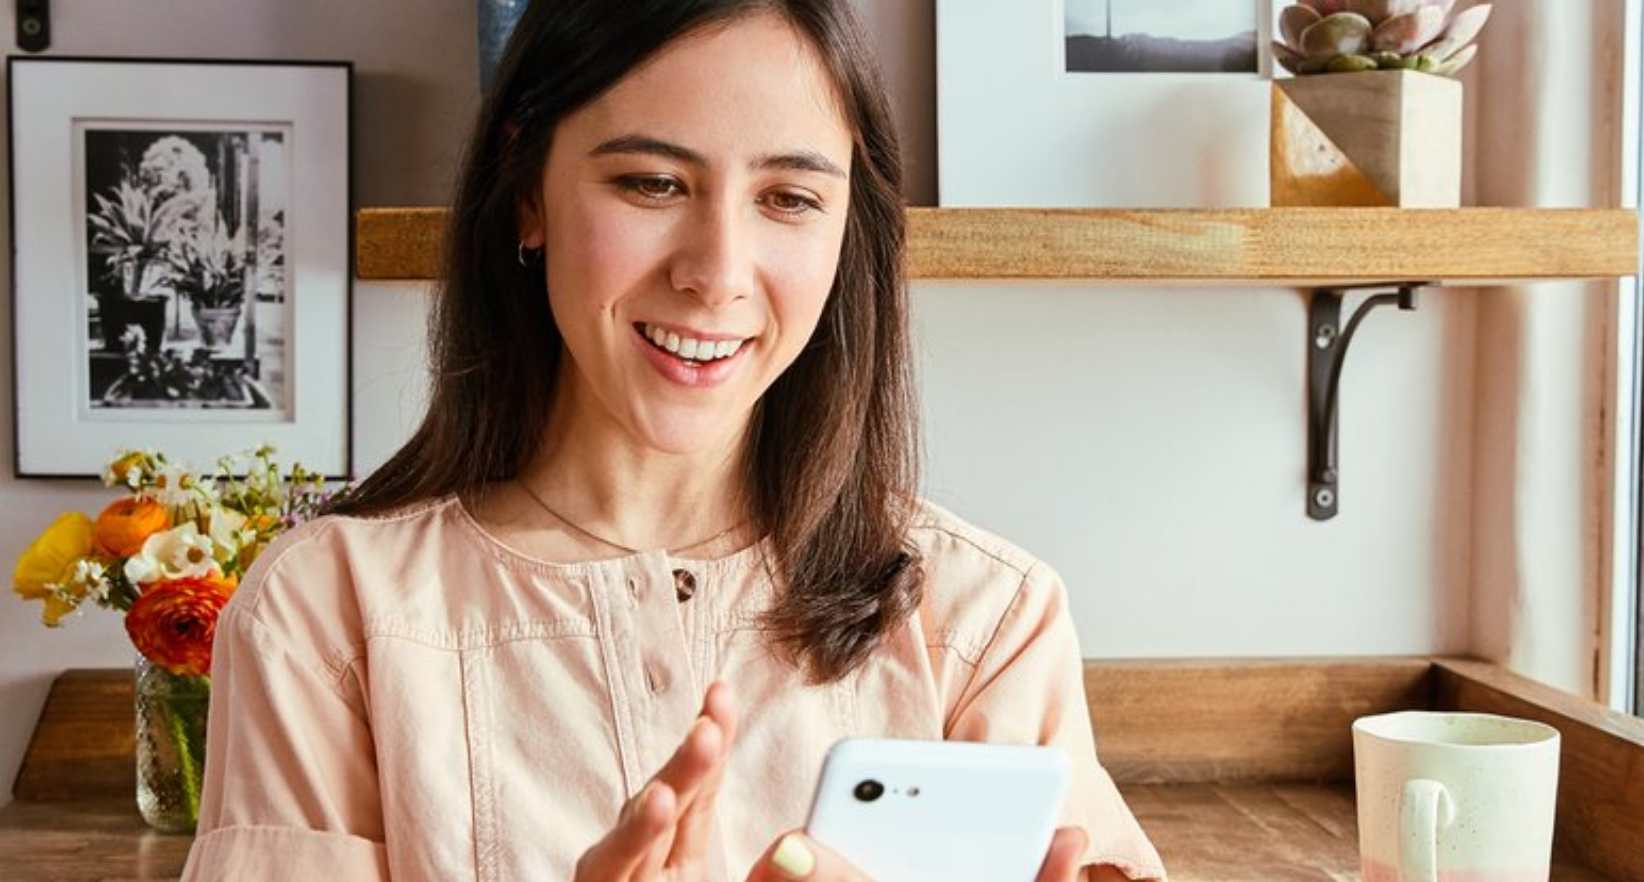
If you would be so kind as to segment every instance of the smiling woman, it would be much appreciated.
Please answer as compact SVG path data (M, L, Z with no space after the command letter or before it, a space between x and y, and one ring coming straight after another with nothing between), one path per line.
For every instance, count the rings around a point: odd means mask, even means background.
M715 28L692 36L632 72L599 99L563 118L556 129L539 190L522 211L520 238L526 249L545 248L548 301L570 357L542 466L522 479L563 497L575 471L599 459L604 473L657 451L708 457L690 468L694 481L734 492L724 451L736 449L756 403L810 341L834 280L849 204L852 137L815 50L782 19L762 15L737 26ZM665 546L723 530L740 517L735 498L710 498L707 505L682 508L701 513L701 524L671 512ZM726 105L743 109L736 126L721 124ZM700 360L698 350L723 346L730 357ZM578 236L549 236L548 230L577 230ZM746 69L763 71L756 79L735 74Z
M1080 656L1060 579L1028 554L917 498L900 156L872 57L845 0L536 0L520 20L473 138L454 207L431 341L434 385L428 414L411 441L332 512L270 549L223 615L214 672L219 683L200 832L187 877L250 879L312 871L328 877L660 879L862 879L843 857L799 832L824 755L848 735L1054 745L1071 758L1072 788L1038 878L1161 878L1159 859L1097 760L1082 687Z

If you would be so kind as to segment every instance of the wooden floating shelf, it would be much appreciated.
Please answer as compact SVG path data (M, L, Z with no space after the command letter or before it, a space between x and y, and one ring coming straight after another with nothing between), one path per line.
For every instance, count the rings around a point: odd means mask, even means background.
M1367 283L1428 281L1449 285L1482 285L1550 279L1616 278L1638 271L1638 212L1630 209L1537 209L1515 208L1416 209L1378 208L1194 209L971 209L909 208L909 270L915 279L1085 280L1107 284L1341 286ZM440 208L366 208L357 215L357 277L366 280L429 280L437 276L446 211Z

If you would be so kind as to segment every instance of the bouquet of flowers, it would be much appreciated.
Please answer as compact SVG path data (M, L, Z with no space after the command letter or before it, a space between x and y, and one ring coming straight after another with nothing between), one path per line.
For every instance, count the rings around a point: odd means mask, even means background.
M25 600L41 602L43 624L55 627L90 602L123 614L125 630L139 654L138 681L139 806L151 824L162 829L192 829L197 812L212 645L218 614L251 564L277 534L314 515L337 494L327 489L325 478L295 465L282 473L272 448L265 446L244 454L221 458L214 473L200 475L154 451L120 451L102 475L105 485L126 491L93 519L80 511L61 514L22 554L14 571L14 590Z

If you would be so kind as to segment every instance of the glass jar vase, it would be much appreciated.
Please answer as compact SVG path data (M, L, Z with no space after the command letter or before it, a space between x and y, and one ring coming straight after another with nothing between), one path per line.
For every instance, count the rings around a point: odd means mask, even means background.
M138 809L148 825L163 832L193 832L197 824L203 775L210 682L209 677L176 675L140 656L136 665L136 773Z

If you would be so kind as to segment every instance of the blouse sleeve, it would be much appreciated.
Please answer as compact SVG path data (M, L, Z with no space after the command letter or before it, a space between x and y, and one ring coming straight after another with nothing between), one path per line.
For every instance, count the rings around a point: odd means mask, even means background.
M1112 866L1132 880L1163 880L1166 875L1160 858L1099 761L1082 683L1082 657L1066 602L1066 592L1059 578L1041 563L1028 570L1017 593L982 652L949 720L947 738L955 740L1031 743L1061 747L1071 760L1072 778L1061 824L1083 828L1090 838L1084 861L1087 866Z
M268 565L277 550L272 548L258 562L219 620L214 646L212 701L208 726L206 767L197 835L182 880L347 879L389 879L373 744L355 661L345 653L327 655L316 648L348 616L312 610L315 595L342 590L344 582L308 582L306 591L281 593ZM277 602L290 595L311 598L288 606Z

